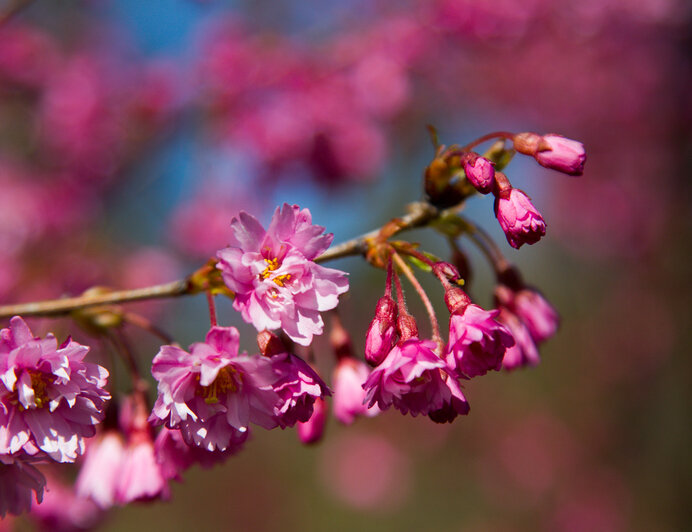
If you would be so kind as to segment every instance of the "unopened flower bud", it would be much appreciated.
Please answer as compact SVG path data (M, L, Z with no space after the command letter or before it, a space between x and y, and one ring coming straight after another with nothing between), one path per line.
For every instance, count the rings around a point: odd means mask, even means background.
M517 152L534 157L538 163L547 168L553 169L574 176L582 175L586 156L583 144L577 141L555 134L548 134L543 136L528 132L517 134L514 138L514 148Z
M365 355L366 360L372 365L378 365L392 348L395 340L395 327L396 305L393 299L389 296L385 295L378 301L375 317L370 325L366 336Z
M287 349L279 337L273 333L267 330L263 330L257 334L257 341L260 353L264 356L270 356L287 352Z
M296 426L298 437L302 443L308 445L316 443L322 438L327 418L327 409L326 402L320 398L316 398L314 405L314 409L310 418L304 422L298 422Z
M467 294L461 289L457 287L449 287L446 291L444 296L445 302L451 314L460 313L471 303L471 300Z
M456 267L447 262L441 261L436 263L432 267L433 273L439 278L445 278L451 281L457 281L460 277L459 272Z
M504 232L509 244L517 250L524 244L533 244L537 242L546 234L546 224L540 213L531 202L529 197L519 189L512 188L507 194L505 190L497 195L495 201L495 214Z
M493 164L487 159L471 151L462 158L463 165L466 176L470 183L482 194L487 194L492 191L495 174Z

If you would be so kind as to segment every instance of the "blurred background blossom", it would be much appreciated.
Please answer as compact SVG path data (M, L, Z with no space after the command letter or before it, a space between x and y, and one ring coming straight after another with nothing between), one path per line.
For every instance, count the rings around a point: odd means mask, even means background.
M562 331L543 348L541 365L532 370L495 375L466 386L473 405L470 416L446 427L389 413L346 429L330 421L323 445L303 449L292 432L253 435L253 445L220 468L190 471L174 489L172 501L129 506L106 516L102 529L353 530L556 530L565 531L686 530L692 525L691 341L689 331L691 212L689 179L692 163L691 7L685 0L435 0L316 2L154 0L25 2L0 28L0 300L6 303L77 294L92 286L136 287L180 278L224 245L231 217L243 208L266 222L275 205L287 201L311 208L314 220L343 241L401 213L404 203L421 197L421 173L433 153L425 126L434 123L444 143L463 143L491 130L557 132L584 142L589 156L584 177L564 179L518 157L508 171L515 184L529 193L548 220L548 236L540 245L517 252L506 246L486 198L470 201L469 212L484 223L531 283L539 286L562 313ZM344 320L359 351L384 275L348 258L339 267L351 271L351 296L342 303ZM201 302L138 304L185 345L200 338L208 322ZM97 521L90 507L80 507L70 523L46 504L40 513L1 523L3 527L90 527ZM480 257L475 257L472 293L483 303L490 301L491 279ZM90 342L66 320L32 320L35 333L58 329ZM151 339L135 337L137 352L146 367L157 348ZM242 326L228 305L220 309L223 320ZM323 375L330 375L332 361L317 357ZM70 497L56 486L46 502ZM426 245L444 254L443 241Z

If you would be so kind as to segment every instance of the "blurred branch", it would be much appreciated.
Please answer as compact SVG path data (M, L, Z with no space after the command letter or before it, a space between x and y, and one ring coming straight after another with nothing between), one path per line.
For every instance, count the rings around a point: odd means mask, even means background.
M74 311L90 307L196 294L200 292L200 285L194 274L185 279L138 289L94 293L89 291L81 296L36 302L0 306L0 319L7 318L17 315L26 316L52 316L67 315ZM395 228L388 232L388 237L406 230L424 226L441 217L451 210L456 210L458 206L444 212L426 202L414 202L408 206L409 213L396 220ZM333 247L315 259L315 262L324 262L348 256L363 255L367 253L370 241L380 235L383 228L379 228ZM213 260L197 272L209 274L207 270L217 271Z

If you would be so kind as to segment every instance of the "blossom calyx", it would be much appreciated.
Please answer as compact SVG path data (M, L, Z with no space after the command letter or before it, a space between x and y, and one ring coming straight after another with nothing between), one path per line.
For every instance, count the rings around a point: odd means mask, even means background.
M390 296L385 295L378 301L376 309L376 314L368 329L366 337L365 354L366 361L372 365L378 365L384 358L393 346L396 333L395 329L396 307L394 300Z
M257 334L257 342L260 352L264 356L270 356L286 352L286 347L280 338L275 334L270 331L265 329Z
M460 278L460 274L456 267L448 262L441 261L435 263L432 267L432 271L437 277L441 279L446 279L455 282Z
M406 314L402 313L397 318L397 331L400 338L399 342L405 341L411 338L418 338L418 329L417 324L414 318L410 314Z
M445 302L451 314L458 313L462 313L469 304L471 304L471 299L463 290L457 287L450 286L447 289L444 296Z

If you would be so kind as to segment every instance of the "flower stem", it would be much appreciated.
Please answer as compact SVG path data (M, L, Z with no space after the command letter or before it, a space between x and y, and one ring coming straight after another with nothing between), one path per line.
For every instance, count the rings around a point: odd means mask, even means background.
M162 340L166 344L170 344L174 343L173 338L167 333L155 325L148 319L136 313L125 312L122 316L124 322L128 323L148 332Z
M434 340L442 350L442 342L439 327L433 307L425 291L413 273L411 269L401 257L398 253L394 252L392 255L393 259L415 289L422 301L426 309L431 324L433 340Z
M500 249L487 232L467 219L460 216L468 227L467 235L482 252L494 268L496 274L505 270L510 266L510 262L506 259Z
M515 135L510 132L499 131L487 134L477 139L461 148L460 151L467 152L478 145L495 138L503 138L508 140L512 140Z
M206 294L209 311L210 318L210 322L212 327L216 327L218 324L215 304L214 297L211 291L207 291Z

